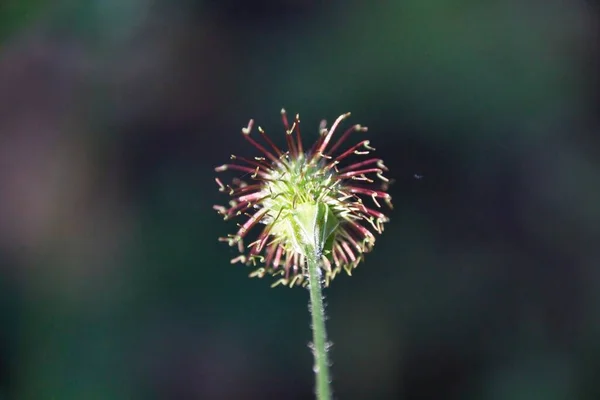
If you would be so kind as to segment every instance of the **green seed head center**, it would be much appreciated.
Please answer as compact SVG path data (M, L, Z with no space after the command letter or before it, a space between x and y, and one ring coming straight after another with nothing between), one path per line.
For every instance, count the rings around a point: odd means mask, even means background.
M298 220L306 220L311 218L308 214L318 214L313 208L319 204L334 209L328 206L336 203L335 195L339 185L332 174L315 163L308 163L303 155L274 168L270 180L265 182L265 192L268 197L263 201L262 206L269 210L265 215L262 222L268 225L272 224L271 234L276 237L282 238L282 242L293 247L297 251L299 246L306 242L306 238L302 239L298 237L305 235L308 228L307 222L298 227ZM332 211L328 211L329 219L336 218ZM327 235L327 239L333 234L334 230ZM322 248L324 243L320 243Z

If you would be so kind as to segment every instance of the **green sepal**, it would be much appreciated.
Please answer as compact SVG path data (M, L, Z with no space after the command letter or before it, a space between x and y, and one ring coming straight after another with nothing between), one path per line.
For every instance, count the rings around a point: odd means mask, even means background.
M292 237L294 242L293 245L299 253L306 255L307 251L313 252L317 252L321 254L330 252L332 248L335 237L335 232L339 225L338 219L328 205L324 203L304 203L297 206L293 213L292 226L294 233Z

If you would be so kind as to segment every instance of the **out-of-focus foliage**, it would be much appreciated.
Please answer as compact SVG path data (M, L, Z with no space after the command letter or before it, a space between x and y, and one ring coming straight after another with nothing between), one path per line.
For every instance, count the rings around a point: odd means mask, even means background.
M600 151L597 84L599 9L584 1L315 1L189 1L136 0L40 2L4 1L0 12L0 399L296 399L313 397L307 293L301 289L268 289L269 283L246 278L251 269L228 263L233 251L216 241L231 229L210 207L223 201L214 182L214 166L252 150L239 134L251 117L283 144L279 109L301 114L305 141L314 140L321 117L331 120L346 110L369 128L369 138L391 171L395 210L375 249L350 278L341 276L327 292L335 393L340 399L599 399L597 372L600 367L600 250Z
M43 0L5 0L0 6L0 40L4 41L14 32L26 27L33 20L47 9Z

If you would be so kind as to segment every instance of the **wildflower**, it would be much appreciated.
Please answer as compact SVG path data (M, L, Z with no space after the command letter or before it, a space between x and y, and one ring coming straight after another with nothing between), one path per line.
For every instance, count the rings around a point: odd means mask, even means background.
M282 277L272 285L282 284L292 286L306 284L306 244L312 240L316 244L325 287L343 268L349 275L375 244L375 233L381 233L388 219L380 210L381 200L391 208L391 196L386 192L389 181L383 174L387 169L380 158L370 158L352 163L347 160L354 155L364 156L374 150L367 139L343 150L338 150L353 132L366 132L367 128L360 125L351 126L331 145L337 126L351 114L340 115L328 130L325 121L321 123L319 137L310 149L305 149L302 143L299 114L289 126L285 110L281 110L287 143L286 152L276 146L262 128L257 128L264 145L250 136L255 121L250 120L248 126L242 129L243 137L261 153L259 157L249 158L231 156L233 163L216 167L216 172L235 171L243 173L242 178L249 178L249 182L235 177L230 185L226 185L216 178L220 191L227 193L232 197L228 207L218 205L213 208L227 220L243 215L248 217L236 233L220 240L238 248L240 255L232 259L232 263L239 262L260 267L249 276L262 277L268 274ZM260 224L264 226L253 241L245 246L249 230Z

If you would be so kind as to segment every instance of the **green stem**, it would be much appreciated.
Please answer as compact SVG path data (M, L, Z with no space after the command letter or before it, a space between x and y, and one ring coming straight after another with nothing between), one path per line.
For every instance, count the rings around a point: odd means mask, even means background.
M320 263L321 255L319 250L307 251L307 261L309 277L310 307L312 320L313 340L313 352L315 361L314 370L316 377L316 394L318 400L331 400L331 394L328 356L327 352L328 348L325 324L325 312L322 291L322 283Z

